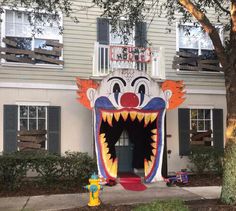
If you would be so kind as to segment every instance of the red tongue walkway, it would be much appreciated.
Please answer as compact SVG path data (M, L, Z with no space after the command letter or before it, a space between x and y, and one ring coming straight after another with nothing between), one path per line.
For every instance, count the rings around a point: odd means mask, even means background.
M141 182L141 178L133 173L121 173L120 176L120 183L126 190L137 191L142 191L146 190L147 187L143 184Z

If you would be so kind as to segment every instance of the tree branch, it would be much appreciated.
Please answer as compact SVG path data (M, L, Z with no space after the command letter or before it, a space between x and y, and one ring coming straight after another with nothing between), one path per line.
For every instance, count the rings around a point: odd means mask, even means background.
M232 29L231 27L232 32L236 33L236 1L234 0L232 0L231 2L231 6L230 13L231 17Z
M212 41L217 55L220 62L223 67L223 68L225 72L228 68L228 60L226 52L225 54L225 49L222 44L219 34L216 29L211 23L210 21L203 12L198 9L191 1L192 0L179 0L179 2L192 16L196 18L198 22L202 25L203 29L207 32L210 37Z
M231 22L230 39L230 54L232 55L231 57L231 61L230 59L231 65L233 65L235 67L236 54L236 0L231 0L230 15L231 13ZM235 70L231 73L233 74L235 71L236 73L236 68L233 69Z
M224 12L228 15L230 15L230 11L224 8L218 0L213 0L216 5Z

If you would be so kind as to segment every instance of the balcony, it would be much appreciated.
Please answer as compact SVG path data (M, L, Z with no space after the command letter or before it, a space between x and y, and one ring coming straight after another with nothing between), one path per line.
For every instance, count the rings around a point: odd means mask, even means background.
M140 48L132 46L126 46L122 45L116 46L99 44L97 41L94 45L93 64L93 76L98 77L105 76L115 70L120 69L135 69L146 72L152 77L156 79L161 79L159 80L165 79L165 65L164 48L153 49L149 48Z

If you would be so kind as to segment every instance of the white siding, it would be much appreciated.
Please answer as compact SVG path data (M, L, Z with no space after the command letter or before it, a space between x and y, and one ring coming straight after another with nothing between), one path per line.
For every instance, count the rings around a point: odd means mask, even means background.
M81 6L89 6L91 4L84 0L74 0L74 11L80 22L76 24L69 18L64 17L63 23L64 27L63 42L64 46L63 55L65 64L63 68L39 68L33 65L28 67L24 66L18 67L19 66L0 65L0 82L10 81L15 82L33 82L50 83L71 84L75 84L75 77L78 76L87 78L92 75L92 59L94 44L96 40L96 35L97 31L96 26L96 18L100 16L100 11L98 8L94 7L87 10L81 10ZM190 74L179 73L174 69L172 69L172 62L176 52L176 23L168 27L166 18L160 18L156 17L150 25L148 23L148 40L151 44L151 48L156 48L161 46L165 48L166 77L169 79L180 80L184 80L186 85L200 86L205 88L208 87L213 89L216 88L224 88L223 74L204 74L196 73ZM171 33L167 33L166 27L171 28Z

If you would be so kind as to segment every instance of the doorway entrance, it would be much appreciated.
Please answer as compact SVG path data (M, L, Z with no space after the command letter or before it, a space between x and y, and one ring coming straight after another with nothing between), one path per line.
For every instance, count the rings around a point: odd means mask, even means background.
M116 155L118 158L118 172L133 172L133 164L132 166L133 160L133 145L130 141L129 139L128 132L125 130L124 130L121 135L119 139L115 145Z

